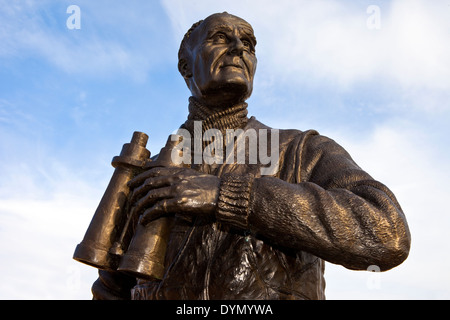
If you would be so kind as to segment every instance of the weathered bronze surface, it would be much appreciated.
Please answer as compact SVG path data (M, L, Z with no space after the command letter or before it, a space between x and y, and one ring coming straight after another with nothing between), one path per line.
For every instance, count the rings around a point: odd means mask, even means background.
M92 290L95 299L325 299L324 261L342 265L350 269L365 270L374 265L384 272L398 265L407 258L410 246L410 235L406 219L395 197L387 187L374 179L357 165L346 151L334 141L313 130L279 130L268 127L247 114L246 99L251 96L257 61L255 53L256 39L251 25L241 18L225 13L218 13L196 23L188 30L180 46L178 68L192 94L189 100L189 115L174 141L171 137L156 159L150 160L147 152L127 155L132 160L133 170L120 174L116 170L82 243L77 247L74 258L101 269ZM140 143L140 151L146 144Z
M115 168L113 175L96 211L89 227L82 242L77 246L73 258L78 261L91 265L100 269L111 270L116 270L120 259L122 252L117 250L118 245L118 241L124 242L124 237L120 235L126 227L126 203L130 190L127 184L135 175L137 170L143 168L147 160L150 156L150 152L146 148L148 137L145 133L135 132L130 143L124 144L120 156L113 157L112 164Z
M168 239L173 221L172 217L161 216L147 223L142 223L142 221L138 221L137 226L132 239L125 254L122 258L118 270L139 278L150 280L162 280L165 270L165 255L168 243ZM173 163L171 155L173 149L181 140L172 141L170 137L168 142L159 154L156 160L147 162L144 167L145 170L161 167L183 167L183 164L177 164ZM136 206L131 209L130 217L135 217L138 206ZM132 194L135 196L139 193L137 191ZM129 199L132 203L134 198Z

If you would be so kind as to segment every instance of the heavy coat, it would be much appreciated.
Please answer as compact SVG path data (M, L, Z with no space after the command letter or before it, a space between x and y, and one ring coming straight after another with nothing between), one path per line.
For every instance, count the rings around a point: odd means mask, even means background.
M409 252L410 236L406 220L401 208L392 192L361 169L344 149L331 139L320 135L315 131L279 130L279 161L277 169L270 176L261 176L261 164L240 164L200 165L195 169L222 177L218 207L215 217L208 219L197 219L192 224L177 218L171 234L166 256L167 269L163 280L159 282L129 279L122 275L103 271L93 287L94 298L169 299L325 299L324 260L352 269L363 270L374 264L382 270L393 268L405 260ZM270 135L273 130L251 117L245 129L267 129Z

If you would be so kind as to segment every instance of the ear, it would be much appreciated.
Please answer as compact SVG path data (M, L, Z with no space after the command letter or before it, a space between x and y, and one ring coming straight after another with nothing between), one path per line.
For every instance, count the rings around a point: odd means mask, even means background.
M190 67L186 59L180 59L178 63L178 69L180 73L183 77L186 80L192 77L192 72Z

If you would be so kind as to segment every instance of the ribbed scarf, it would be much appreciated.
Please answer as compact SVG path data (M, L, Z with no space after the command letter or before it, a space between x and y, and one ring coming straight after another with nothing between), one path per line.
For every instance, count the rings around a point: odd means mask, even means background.
M194 158L195 148L195 144L200 144L202 153L207 147L214 154L218 148L223 149L223 156L225 156L225 147L228 142L234 143L234 130L243 129L248 124L247 111L248 104L244 102L228 108L218 111L213 110L199 103L194 97L189 97L189 113L187 121L180 127L188 130L191 133L194 145L192 150ZM203 163L200 170L214 175L218 167L216 164L210 165ZM201 127L194 123L197 121L201 122ZM206 133L208 129L218 129L210 131ZM228 132L227 129L233 129ZM229 136L227 140L227 132ZM196 167L193 164L192 168Z
M244 102L220 111L214 111L199 103L194 97L189 97L189 113L188 120L184 123L183 127L190 131L192 133L194 133L194 121L202 121L202 133L209 129L217 129L221 131L224 136L227 129L241 129L245 127L248 121L247 115L248 113L247 108L248 104Z

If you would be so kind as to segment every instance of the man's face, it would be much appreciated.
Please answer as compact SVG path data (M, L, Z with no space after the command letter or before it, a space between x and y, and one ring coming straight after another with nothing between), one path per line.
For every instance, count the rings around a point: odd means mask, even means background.
M241 102L250 96L253 88L253 82L257 60L255 54L256 40L254 36L252 27L245 21L237 17L226 14L219 14L208 17L191 35L190 56L188 64L191 69L191 77L187 81L193 95L207 104L217 104L223 101Z

